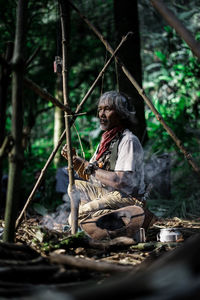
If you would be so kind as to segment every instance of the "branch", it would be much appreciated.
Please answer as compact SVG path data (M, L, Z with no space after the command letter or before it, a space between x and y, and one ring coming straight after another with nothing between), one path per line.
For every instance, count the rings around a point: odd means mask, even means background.
M66 111L70 114L72 114L72 113L68 106L63 105L60 101L53 97L52 95L28 78L26 77L24 77L24 82L27 87L28 87L41 97L41 98L51 102L56 106L60 108L61 110ZM11 67L9 63L0 55L0 64L11 71Z
M51 102L56 106L60 108L61 110L66 111L70 114L72 114L72 113L68 106L64 105L58 100L55 98L49 93L31 80L26 77L25 76L24 81L25 85L35 92L37 94L42 98Z
M0 149L0 158L1 158L6 154L10 152L14 144L14 140L12 136L6 136L2 145Z
M200 43L197 41L195 39L190 31L186 28L185 27L172 11L165 5L163 1L159 0L151 0L152 5L154 6L157 11L158 11L171 27L173 27L176 31L181 37L188 45L191 49L194 55L196 55L200 60Z
M51 263L54 263L66 265L80 269L92 270L95 271L108 273L125 272L130 272L134 270L133 266L129 266L117 265L112 263L108 263L100 261L101 262L96 261L73 256L69 255L65 255L59 254L61 255L51 254L50 252L50 256L49 258Z
M28 59L25 64L25 67L28 67L37 55L41 48L41 46L37 47L33 53Z

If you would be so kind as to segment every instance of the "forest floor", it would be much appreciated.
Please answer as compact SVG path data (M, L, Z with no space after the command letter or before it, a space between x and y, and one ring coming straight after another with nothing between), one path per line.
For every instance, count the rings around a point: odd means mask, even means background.
M0 294L11 298L15 291L15 300L17 295L27 295L27 290L36 283L63 286L64 283L69 289L74 287L74 284L83 284L88 281L104 282L105 279L116 273L127 272L132 270L136 271L149 265L166 253L175 249L183 245L188 238L200 232L200 218L189 220L177 218L161 218L150 228L146 234L146 242L137 244L130 238L120 239L117 238L112 241L96 242L90 240L82 231L73 236L59 229L50 230L40 225L40 217L34 216L23 221L19 227L16 234L16 242L13 246L5 243L0 243L0 266L3 266L2 275L5 273L4 279L0 281ZM157 235L161 228L172 228L178 228L183 237L180 241L171 243L161 243L157 241ZM4 227L3 221L0 221L0 227ZM8 286L12 287L12 291L8 289ZM16 283L16 277L18 278Z
M55 253L70 254L75 256L84 257L101 261L108 261L114 263L125 265L138 265L148 258L158 256L177 247L194 234L200 233L200 218L192 219L183 219L175 217L171 218L159 218L156 222L146 233L146 242L137 244L133 242L133 244L128 238L121 241L115 238L116 242L112 243L108 241L98 242L93 244L88 242L88 238L83 232L79 232L74 236L72 236L68 233L64 231L62 225L56 227L51 230L41 225L41 216L34 216L23 221L16 232L16 243L30 246L31 248L35 250L44 257L47 257L51 252ZM182 239L176 243L161 243L157 241L157 235L160 231L161 228L176 228L182 233ZM0 220L0 227L3 228L4 224L3 220ZM101 244L106 246L102 247L101 248Z

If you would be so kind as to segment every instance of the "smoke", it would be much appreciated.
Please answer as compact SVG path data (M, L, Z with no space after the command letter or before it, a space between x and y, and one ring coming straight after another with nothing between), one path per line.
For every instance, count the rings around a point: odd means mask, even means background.
M171 165L171 157L168 153L164 153L159 155L153 154L150 158L146 158L145 161L144 167L145 179L146 186L152 185L152 192L154 196L160 196L168 200L171 196L171 171L170 173ZM145 156L147 157L148 153L146 151Z
M50 230L64 231L68 231L70 230L71 220L71 202L70 198L72 199L74 206L75 209L78 209L79 205L80 198L80 194L74 185L72 189L72 191L69 191L63 195L62 199L64 203L60 205L56 208L56 211L50 214L46 214L41 221L41 225Z
M70 199L68 195L69 194L64 194L62 200L65 202L57 207L55 212L48 214L44 215L40 223L41 225L50 230L65 231L66 225L69 225L68 220L70 214L71 208L70 203Z

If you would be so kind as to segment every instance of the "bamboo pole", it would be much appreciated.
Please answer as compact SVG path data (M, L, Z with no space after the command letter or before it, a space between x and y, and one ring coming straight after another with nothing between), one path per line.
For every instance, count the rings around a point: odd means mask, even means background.
M66 134L65 130L64 130L59 140L57 145L53 150L48 159L46 163L41 171L40 175L37 180L21 212L16 222L16 228L18 227L26 210L28 206L32 200L45 174L47 169L54 157L59 148L63 141L66 135ZM75 113L72 118L70 126L72 126L83 106L93 91L95 87L112 61L118 51L123 44L132 33L130 32L124 37L123 37L120 43L107 62L104 66L95 80L84 97L80 103L77 107Z
M161 15L167 22L170 26L174 28L176 31L181 37L188 45L191 49L194 55L198 57L200 60L200 43L196 40L195 39L192 34L181 22L171 10L167 7L163 1L159 0L151 0L151 2L154 7Z
M22 135L23 121L23 87L24 65L24 45L26 34L26 24L27 0L19 0L17 5L16 26L14 49L13 53L12 62L13 71L12 74L12 134L14 141L14 145L9 155L9 170L8 183L6 203L5 218L5 230L3 234L3 242L14 242L15 234L15 227L17 207L18 202L20 194L18 193L20 192L19 188L21 184L21 174L23 163Z
M74 174L72 147L71 135L70 124L70 119L66 111L64 114L65 123L66 139L66 143L68 147L68 153L67 151L68 159L68 170L69 180L68 193L70 198L71 208L71 233L74 234L77 232L78 226L78 216L79 200L77 197L78 193L76 193ZM68 54L69 32L69 6L67 2L63 0L59 0L60 14L61 23L62 37L62 56L63 62L62 69L63 87L63 91L64 105L70 107L68 87L68 59L69 55Z
M181 141L175 134L171 128L166 124L163 118L159 112L157 111L152 102L145 94L144 90L143 90L134 78L120 59L116 56L115 58L117 62L121 68L124 73L136 89L141 96L145 102L155 115L158 121L162 124L164 128L168 133L181 151L184 155L188 162L192 167L194 170L198 175L200 178L200 171L199 167L194 160L192 156L186 149L183 145ZM103 36L91 22L79 11L77 7L68 0L68 1L70 5L88 25L94 33L95 33L105 46L108 51L112 54L113 54L113 50L112 48L107 41Z

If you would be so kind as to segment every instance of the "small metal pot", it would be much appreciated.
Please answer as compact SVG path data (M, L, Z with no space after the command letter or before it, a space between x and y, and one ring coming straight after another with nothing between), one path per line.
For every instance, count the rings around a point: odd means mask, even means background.
M157 241L164 242L175 242L180 239L182 239L182 235L180 231L176 228L162 228L161 230L160 228L160 233L157 234Z

